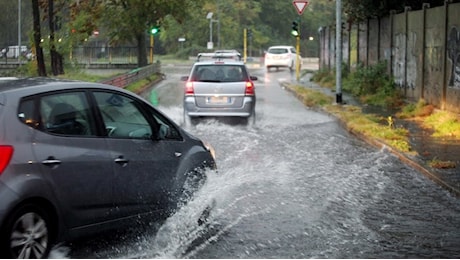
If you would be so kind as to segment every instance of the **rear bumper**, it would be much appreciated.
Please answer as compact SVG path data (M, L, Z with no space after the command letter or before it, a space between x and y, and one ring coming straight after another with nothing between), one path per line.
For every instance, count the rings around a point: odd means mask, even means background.
M244 98L242 106L237 108L221 106L222 107L200 107L196 106L195 97L185 97L184 102L184 108L185 114L191 117L208 116L217 116L215 117L224 116L247 117L251 116L252 112L254 111L255 105L255 97L251 97L249 96Z
M282 60L268 59L270 60L265 60L265 67L291 67L292 63L291 60Z

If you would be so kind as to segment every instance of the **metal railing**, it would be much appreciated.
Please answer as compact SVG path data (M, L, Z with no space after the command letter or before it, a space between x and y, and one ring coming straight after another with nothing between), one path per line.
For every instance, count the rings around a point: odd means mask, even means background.
M70 54L70 59L78 64L86 65L95 64L137 64L137 47L102 47L82 46L74 48ZM148 54L151 48L148 48L146 52Z
M101 83L107 84L123 88L132 83L148 77L152 75L153 74L160 74L161 72L161 64L159 63L155 63L148 66L140 68L135 69L121 75L118 75L112 78L105 80L101 81Z

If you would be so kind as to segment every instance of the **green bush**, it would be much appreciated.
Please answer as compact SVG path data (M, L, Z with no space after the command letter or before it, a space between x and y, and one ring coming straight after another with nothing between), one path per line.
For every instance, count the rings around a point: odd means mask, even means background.
M373 66L366 67L360 64L355 71L349 74L343 81L343 89L355 96L360 98L362 102L373 105L382 106L389 106L393 107L402 105L402 97L395 85L393 79L387 73L387 67L386 62L381 62Z

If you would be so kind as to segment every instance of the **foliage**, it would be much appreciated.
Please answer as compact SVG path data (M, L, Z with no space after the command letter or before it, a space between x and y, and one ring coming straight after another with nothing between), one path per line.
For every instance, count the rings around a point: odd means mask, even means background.
M396 128L381 124L382 118L379 116L372 114L362 113L361 108L356 106L346 105L340 106L332 105L333 99L331 96L314 89L309 89L302 86L288 84L287 88L295 93L300 100L306 105L310 107L317 107L321 108L340 119L346 125L348 129L358 134L375 138L400 151L405 152L410 152L411 149L408 138L408 130L403 128L398 127Z
M380 106L393 107L399 107L402 103L402 97L399 91L395 87L393 79L387 74L385 62L381 62L373 66L364 67L362 64L359 64L357 69L344 78L343 83L343 89L355 96L359 97L363 103Z
M336 82L336 70L335 68L331 70L332 69L323 68L318 71L314 72L313 75L312 79L313 81L318 83L323 87L330 88L331 90L335 90ZM346 78L349 74L349 70L347 65L344 61L341 66L342 74L341 72L342 78Z
M392 79L386 72L386 64L382 62L376 65L368 67L364 67L363 65L358 65L358 68L352 72L347 72L349 71L346 65L342 65L342 86L343 90L355 96L360 98L361 102L372 105L387 107L397 107L401 106L403 99L400 92L395 87L394 81ZM320 84L321 86L331 88L336 85L335 78L335 70L321 69L314 74L312 80Z
M290 35L291 24L294 19L300 19L301 43L301 52L303 56L317 56L319 47L318 28L334 23L335 6L332 1L311 1L302 16L297 15L292 2L265 0L163 0L82 0L76 1L54 0L56 23L55 37L57 51L67 59L72 48L78 45L104 44L115 45L138 45L140 55L144 56L140 51L145 50L149 41L148 29L154 25L159 25L161 31L155 38L155 47L156 53L168 54L181 52L180 57L184 56L183 51L188 48L192 52L198 46L205 51L210 35L210 20L205 18L209 12L213 12L213 40L215 49L236 49L243 53L243 28L250 28L253 36L247 39L248 56L262 56L269 46L278 44L295 45L295 38ZM0 30L5 45L15 45L17 38L16 12L8 12L0 18L6 24ZM31 1L22 1L24 22L22 26L24 39L32 32ZM49 0L40 0L42 7L42 25L41 31L43 36L49 35L47 6ZM17 10L17 1L6 1L7 10ZM47 37L43 37L42 47L51 46ZM100 32L97 38L92 33L96 30ZM178 38L185 38L183 42L179 42ZM44 50L48 56L49 51Z
M453 137L460 138L460 121L459 116L455 114L447 111L437 111L424 120L424 125L433 128L435 132L432 136L443 137Z
M405 152L410 152L411 149L408 138L408 131L403 128L393 128L380 124L381 118L373 114L368 114L362 113L360 107L348 106L326 105L325 109L342 120L346 124L347 128L356 133L375 138L382 141L400 151Z
M430 104L427 103L424 99L420 99L417 103L411 103L403 107L401 111L395 115L399 118L404 118L421 117L425 117L431 115L434 110L434 106Z
M332 97L317 91L312 90L301 86L295 86L293 91L297 94L304 104L310 107L320 107L329 104L333 101Z
M351 23L364 21L366 19L370 18L386 16L393 10L397 12L403 12L406 6L413 10L418 10L422 9L424 3L428 3L431 7L440 6L444 5L445 1L443 0L386 0L382 1L368 0L343 0L343 10L346 15L346 20Z
M158 78L158 75L156 74L152 74L152 75L148 77L138 81L132 83L125 87L125 89L135 93L138 93L147 86L151 84Z
M428 165L433 168L444 169L449 169L456 168L456 163L451 161L444 161L440 160L437 158L433 158L432 160L428 162Z

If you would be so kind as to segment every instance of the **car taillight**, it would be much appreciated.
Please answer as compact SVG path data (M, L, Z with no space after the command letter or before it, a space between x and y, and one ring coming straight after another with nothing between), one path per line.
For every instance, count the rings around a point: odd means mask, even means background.
M0 145L0 175L1 175L3 171L7 166L8 165L13 153L13 147L8 145Z
M246 84L245 94L248 95L254 95L255 93L254 85L253 82L249 81L247 81Z
M194 95L194 91L193 82L191 81L187 81L185 85L185 95Z

